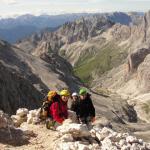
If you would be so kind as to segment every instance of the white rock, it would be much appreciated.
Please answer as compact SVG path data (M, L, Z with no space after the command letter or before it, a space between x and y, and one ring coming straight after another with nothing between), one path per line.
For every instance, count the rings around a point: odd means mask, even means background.
M102 145L102 149L105 150L111 149L109 148L113 146L111 140L109 138L105 138L102 142L101 140Z
M29 113L32 117L36 117L37 113L37 112L36 108L35 110L30 110Z
M57 130L64 134L69 133L70 133L74 136L77 137L90 136L90 133L86 125L79 124L73 123L71 124L66 124L68 125L63 124L62 126L57 127Z
M100 150L100 146L99 145L94 143L95 144L92 144L91 150Z
M79 142L78 146L78 150L90 150L88 146L83 144L80 144Z
M66 134L64 135L60 138L63 142L73 142L74 140L71 134Z
M126 140L125 139L121 139L119 142L119 144L121 147L126 144Z
M21 117L27 116L28 112L29 113L28 109L24 108L19 108L16 113L16 115L20 116Z
M112 134L111 132L112 136L116 137L117 136L117 132L113 132Z
M40 115L40 109L36 109L34 110L30 110L28 115L27 116L27 123L30 124L37 124L41 122Z
M91 128L90 133L92 137L96 137L96 132L93 128L92 130Z
M96 132L100 132L102 129L95 126L93 128Z
M97 132L96 131L96 137L100 140L98 141L102 141L105 137L108 137L104 135Z
M141 146L137 143L133 143L131 147L131 150L141 150L140 147Z
M121 150L130 150L130 146L124 145L121 147Z
M126 138L126 142L129 143L134 143L138 142L137 138L133 136L129 136Z
M101 130L101 133L109 133L107 134L111 133L115 133L114 132L112 129L105 127Z
M66 142L58 142L60 143L56 143L55 147L54 145L54 150L77 150L78 149L77 145L73 142L69 142L65 143Z
M33 122L31 123L36 124L40 123L41 120L39 120L41 119L37 117L33 117Z
M145 145L145 149L146 148L149 150L150 150L150 143L146 143Z
M26 116L22 117L18 115L12 115L11 117L15 126L18 127L22 124L22 123L27 121L27 117Z
M28 124L32 124L33 120L33 117L29 114L27 117L27 122Z
M125 138L129 136L129 133L124 133L121 135Z
M115 136L118 138L122 138L123 137L122 133L119 133Z
M137 141L141 144L143 144L143 139L140 139Z
M40 113L41 109L39 109L41 108L37 109L35 115L37 116L35 117L40 117Z
M63 121L63 125L65 125L65 126L69 124L73 123L71 119L66 119Z
M109 136L109 135L112 136L114 132L114 131L108 128L104 127L103 129L98 132L96 132L96 136L100 141Z

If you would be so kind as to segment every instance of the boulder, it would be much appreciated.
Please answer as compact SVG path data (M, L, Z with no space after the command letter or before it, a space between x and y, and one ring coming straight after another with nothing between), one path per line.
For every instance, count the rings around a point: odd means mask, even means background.
M28 115L27 116L27 123L30 124L37 124L41 122L40 115L40 109L36 109L34 110L30 110Z
M33 118L31 114L28 114L27 117L27 122L28 124L32 124L33 120Z
M28 112L29 113L28 109L24 108L19 108L16 113L17 116L23 117L27 116Z
M110 139L106 137L102 142L101 140L102 146L102 150L117 150L117 147L113 145L112 141Z
M68 125L64 124L61 126L57 127L57 131L59 131L63 134L65 134L69 133L73 135L75 137L79 137L90 136L90 133L86 125L73 123L71 124L66 124Z
M78 143L78 150L90 150L89 146L82 144Z
M128 136L126 139L126 142L132 144L133 143L137 143L138 141L136 137L132 136Z
M71 134L66 134L64 135L59 139L63 142L73 142L74 140Z
M78 148L76 143L72 142L66 142L68 143L63 142L59 142L59 144L57 144L54 146L54 150L77 150Z
M125 139L121 139L119 142L120 147L121 147L126 144L126 140Z
M12 115L11 118L13 121L15 127L19 127L23 122L26 122L27 118L26 116L22 117L21 117L17 115Z
M97 132L96 131L96 136L99 140L100 141L101 141L110 135L113 136L114 131L108 128L104 127L101 131Z

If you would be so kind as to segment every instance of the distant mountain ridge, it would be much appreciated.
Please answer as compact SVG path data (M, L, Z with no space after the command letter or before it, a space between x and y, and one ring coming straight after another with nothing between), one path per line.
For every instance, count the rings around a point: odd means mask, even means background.
M29 14L24 15L16 17L17 18L1 18L0 21L0 38L7 41L11 43L15 43L17 41L30 35L35 32L38 32L45 29L46 28L51 28L52 30L66 23L67 22L72 22L82 17L98 16L103 16L107 18L111 21L122 24L128 25L132 23L136 22L136 24L140 22L140 16L143 14L133 13L129 15L126 13L120 12L116 12L114 13L97 13L93 14L83 13L70 14L56 15L44 15L36 16Z

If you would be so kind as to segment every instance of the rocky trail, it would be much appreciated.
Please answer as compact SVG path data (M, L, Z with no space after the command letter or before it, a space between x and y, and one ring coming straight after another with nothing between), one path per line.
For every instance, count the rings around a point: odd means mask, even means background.
M42 150L40 149L49 150L100 150L146 150L150 150L150 139L149 134L150 128L150 124L138 120L135 122L129 122L130 116L126 115L124 110L125 108L129 111L133 111L131 108L129 109L125 102L118 101L119 97L118 96L104 97L100 98L97 94L93 94L94 101L96 108L97 114L96 121L94 122L92 127L88 128L84 125L76 123L76 117L74 112L69 111L69 118L61 126L57 127L56 131L46 129L45 124L40 121L39 116L39 109L29 111L25 108L21 108L17 110L16 115L12 115L11 118L7 115L1 112L0 117L0 124L1 122L0 131L0 149L5 150ZM109 100L109 106L107 105Z

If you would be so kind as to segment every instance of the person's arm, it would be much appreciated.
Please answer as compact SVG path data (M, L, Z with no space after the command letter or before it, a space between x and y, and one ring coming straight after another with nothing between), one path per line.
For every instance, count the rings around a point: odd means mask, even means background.
M89 98L89 104L90 108L89 112L90 110L90 115L93 117L95 117L95 109L93 104L91 98Z
M53 116L53 119L59 123L62 123L64 120L64 118L60 117L60 108L59 104L60 106L59 102L56 102L52 104L51 109L53 114L52 118Z

